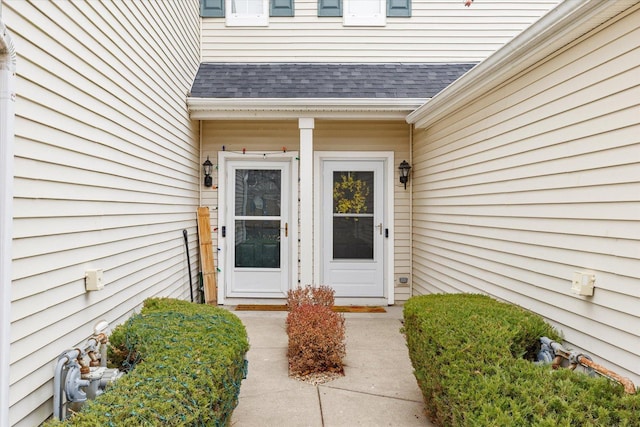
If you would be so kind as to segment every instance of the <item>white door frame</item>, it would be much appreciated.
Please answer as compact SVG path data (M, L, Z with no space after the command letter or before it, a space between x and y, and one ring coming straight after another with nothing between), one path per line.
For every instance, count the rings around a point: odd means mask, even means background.
M289 228L289 257L288 261L289 269L289 288L297 284L298 272L298 178L298 152L270 153L266 155L261 152L255 152L237 153L220 151L218 155L218 228L217 232L218 254L217 290L218 304L224 304L228 287L230 274L226 271L227 251L235 249L228 247L228 239L222 236L223 227L227 228L234 225L228 223L229 207L227 203L228 190L227 177L227 162L240 160L254 162L258 164L262 161L287 161L291 163L290 172L289 194L284 196L290 197Z
M314 155L314 237L314 283L322 285L322 273L323 253L321 245L321 224L320 215L322 215L322 205L321 192L323 165L324 161L346 160L350 159L357 160L374 160L383 161L385 174L383 178L384 204L384 226L389 232L388 238L384 238L383 260L384 276L384 297L389 305L394 304L394 261L395 257L394 238L394 187L393 183L394 175L394 151L356 151L352 152L338 151L316 151ZM348 301L355 303L367 302L364 297L361 301Z

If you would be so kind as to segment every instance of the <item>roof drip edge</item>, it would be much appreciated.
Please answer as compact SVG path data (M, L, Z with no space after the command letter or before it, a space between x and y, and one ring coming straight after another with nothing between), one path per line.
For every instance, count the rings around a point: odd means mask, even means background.
M187 104L191 118L196 120L219 119L227 119L296 118L302 116L309 117L346 119L353 118L369 118L374 119L387 118L404 120L407 114L427 102L429 98L314 98L200 98L188 97Z

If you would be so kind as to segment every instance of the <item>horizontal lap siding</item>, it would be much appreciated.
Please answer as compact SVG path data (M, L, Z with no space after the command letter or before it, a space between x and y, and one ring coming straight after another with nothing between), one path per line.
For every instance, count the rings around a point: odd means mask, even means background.
M560 2L558 0L536 1L477 1L469 9L460 1L412 0L412 18L387 18L386 27L344 27L342 17L317 17L317 0L296 0L294 17L270 17L269 27L225 27L225 18L204 18L202 29L202 53L204 62L298 62L457 62L480 61L488 56Z
M197 126L189 120L185 99L199 62L199 31L198 2L29 2L3 0L3 19L15 41L18 56L17 79L14 203L10 418L12 425L36 426L51 414L53 363L62 351L82 343L91 334L95 321L105 318L113 326L125 320L149 296L189 297L188 263L198 272L195 218L198 204L200 164ZM91 268L104 268L105 290L89 293L84 291L84 273ZM182 231L187 228L191 259L186 259Z
M224 146L227 151L241 152L244 147L247 151L268 153L281 150L284 145L289 151L299 151L299 132L297 120L288 121L203 121L203 161L208 156L216 164L218 151ZM314 132L314 151L395 151L395 163L409 158L409 126L403 121L334 121L316 120ZM399 285L398 277L410 277L409 252L409 195L398 182L398 170L394 170L395 206L395 264L394 277L396 285L395 297L397 301L405 301L409 296L409 285ZM212 227L216 226L218 217L217 206L217 188L203 190L203 204L210 208ZM217 171L214 175L214 184L218 182ZM214 234L214 242L218 234Z
M551 58L499 87L428 129L416 131L413 176L414 200L414 286L417 293L480 292L513 302L543 315L563 331L570 345L580 348L640 384L640 159L640 30L637 25L640 14L637 10L571 44ZM594 297L581 297L571 293L571 279L575 270L593 270L597 278Z

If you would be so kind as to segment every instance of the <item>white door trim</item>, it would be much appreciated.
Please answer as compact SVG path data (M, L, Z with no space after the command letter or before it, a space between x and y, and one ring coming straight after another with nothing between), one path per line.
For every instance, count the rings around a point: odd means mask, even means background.
M380 160L385 162L385 175L383 179L383 188L385 200L384 205L385 226L389 231L389 237L384 239L384 297L389 305L394 304L394 261L395 257L394 232L394 188L393 184L394 176L394 151L359 151L355 152L335 151L315 151L314 156L314 252L314 283L322 285L322 256L320 219L322 202L321 197L322 167L324 161L352 159L365 160ZM366 302L364 298L362 302Z
M289 262L290 287L297 283L298 273L298 247L297 242L298 236L298 152L270 153L266 155L261 152L253 152L239 153L220 151L218 155L218 202L217 241L218 251L217 292L219 304L224 304L229 283L229 275L225 267L227 259L226 253L234 248L228 248L227 238L221 236L223 227L233 226L227 222L228 217L227 194L228 189L226 173L228 161L254 161L258 163L263 160L272 161L289 161L291 165L290 170L290 185L289 240L290 246L288 264Z

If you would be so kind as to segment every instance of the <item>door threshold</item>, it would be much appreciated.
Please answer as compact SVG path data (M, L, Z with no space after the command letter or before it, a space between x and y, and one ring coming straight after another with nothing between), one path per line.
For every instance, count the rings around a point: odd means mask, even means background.
M240 305L250 305L248 304L257 305L257 304L264 305L284 305L288 302L286 298L241 298L235 297L233 298L225 298L224 303L219 305L231 306Z
M388 306L388 299L383 297L335 297L335 305L338 306Z
M339 306L389 306L388 299L383 297L368 297L364 298L350 297L336 297L334 305ZM218 305L232 306L241 305L284 305L288 302L286 298L240 298L237 297L233 298L225 298L223 303Z

